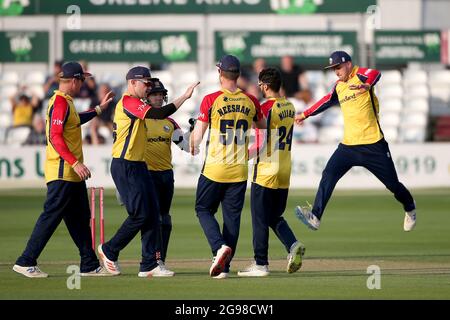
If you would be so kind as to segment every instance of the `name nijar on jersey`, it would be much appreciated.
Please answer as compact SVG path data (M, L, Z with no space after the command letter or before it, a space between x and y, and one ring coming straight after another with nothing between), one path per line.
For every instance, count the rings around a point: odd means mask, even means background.
M227 105L217 110L220 116L233 112L239 112L244 114L248 116L250 112L251 109L247 107L242 106L232 104L234 105Z
M288 117L290 118L294 118L295 116L295 112L291 110L285 110L281 112L280 111L279 116L280 120L284 120L283 119Z

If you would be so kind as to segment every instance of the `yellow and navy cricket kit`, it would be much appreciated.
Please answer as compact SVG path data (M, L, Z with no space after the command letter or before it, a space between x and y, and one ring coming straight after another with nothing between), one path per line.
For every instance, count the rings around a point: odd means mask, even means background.
M46 155L45 176L46 182L57 180L62 180L76 182L80 182L81 178L76 174L72 167L77 161L83 162L81 129L80 126L80 118L74 106L72 97L60 91L56 91L49 101L46 117L46 130L47 140Z
M266 143L264 149L259 151L253 170L253 182L261 186L272 189L289 189L291 169L291 151L293 132L295 113L295 107L284 97L279 98L272 98L265 102L261 107L263 113L267 119ZM259 129L255 135L259 137Z
M127 93L125 93L116 105L113 126L113 140L112 157L133 161L144 161L144 158L146 147L147 136L145 124L145 115L152 107L138 98L132 96Z
M378 100L373 90L373 87L381 77L381 73L377 70L358 67L355 65L347 82L337 81L333 87L332 91L321 99L311 107L304 111L304 116L309 117L320 113L334 105L340 105L344 119L344 137L342 143L346 145L356 145L371 144L381 140L384 136L379 123L379 107ZM370 89L361 94L356 90L350 89L350 85L360 85L362 84L370 84Z
M179 125L171 118L167 118L165 119L146 119L145 122L147 130L147 140L145 152L145 160L148 170L157 171L171 170L173 168L172 163L172 159L171 144L173 135L176 130L180 129Z
M202 174L209 179L216 182L229 183L246 181L248 177L248 151L249 131L253 122L262 118L262 115L259 102L255 97L240 90L232 92L222 88L220 91L205 96L201 104L198 120L209 123L209 129L205 162L203 167Z
M77 113L72 97L60 91L56 90L54 94L49 101L46 117L46 134L47 138L46 157L45 174L46 182L57 180L62 180L80 183L81 179L72 168L77 162L83 162L81 125L93 119L98 113L93 109L81 113Z

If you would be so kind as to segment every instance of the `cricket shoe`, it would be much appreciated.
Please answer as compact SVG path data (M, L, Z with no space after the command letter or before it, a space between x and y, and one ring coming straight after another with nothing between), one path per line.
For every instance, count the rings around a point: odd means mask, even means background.
M101 243L98 247L98 253L100 258L102 262L104 267L107 271L108 272L113 275L120 275L121 271L119 266L118 261L113 261L108 259L104 253L102 249L102 245Z
M301 268L302 264L302 258L305 252L305 248L303 244L301 242L297 241L290 247L290 252L287 257L288 261L287 268L287 272L289 273L293 273L297 271Z
M404 225L404 231L408 232L414 229L414 228L416 224L416 211L415 209L411 210L413 211L405 212Z
M158 265L153 269L149 271L142 271L138 273L138 277L173 277L175 274L175 272L169 270L161 260L158 260Z
M302 221L307 227L314 231L319 229L320 225L320 220L312 213L310 204L307 205L309 206L297 206L295 210L295 213L298 219Z
M21 274L29 278L47 278L48 276L48 274L44 272L41 271L38 266L33 266L23 267L16 264L16 265L13 266L13 270L16 272Z
M238 276L243 277L263 277L268 276L270 272L269 273L268 265L259 265L254 262L248 267L241 271L238 271Z
M227 272L222 272L218 275L213 277L213 279L227 279L229 277L229 273Z
M229 262L231 260L232 254L232 249L226 245L222 245L222 247L218 250L216 255L210 268L210 272L209 272L211 277L215 277L222 273L226 266Z
M87 272L82 272L81 271L80 276L85 277L92 277L109 276L113 276L115 275L111 273L106 270L107 269L102 266L100 266L95 269L91 271Z

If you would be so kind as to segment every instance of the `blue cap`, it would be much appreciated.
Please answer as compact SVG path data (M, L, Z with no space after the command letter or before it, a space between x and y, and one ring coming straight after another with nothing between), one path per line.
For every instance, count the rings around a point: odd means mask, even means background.
M132 68L128 71L128 72L126 76L126 80L139 79L149 79L151 78L150 69L146 67L141 66L137 66Z
M63 70L59 73L59 77L65 79L75 78L79 79L83 79L89 77L93 76L92 75L91 73L84 72L82 66L77 62L72 61L64 64L63 64L61 68Z
M167 93L168 91L164 86L162 82L157 78L151 78L152 86L148 93L149 94L157 93L158 92Z
M336 67L336 66L349 61L352 61L351 56L347 53L343 51L334 51L330 56L329 61L329 65L323 69L327 69Z
M238 58L232 55L224 55L220 60L218 64L216 64L217 67L224 71L231 72L236 72L236 73L240 72L240 62Z

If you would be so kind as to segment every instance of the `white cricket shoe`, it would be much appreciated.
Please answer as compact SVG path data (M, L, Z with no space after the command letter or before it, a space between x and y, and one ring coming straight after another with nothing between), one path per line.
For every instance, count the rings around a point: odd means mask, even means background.
M302 258L305 252L305 248L303 244L301 242L297 241L290 247L290 252L287 257L288 260L287 269L286 269L288 273L293 273L300 269L302 265Z
M213 279L225 279L229 277L229 273L227 272L222 272L218 275L213 277Z
M100 266L97 268L89 272L80 272L80 276L85 277L89 277L106 276L114 276L114 274L112 274L106 270L107 269L102 266Z
M416 224L416 211L414 208L414 210L407 212L405 212L404 225L404 231L408 232L414 229L414 228Z
M140 272L138 273L138 277L173 277L175 274L175 272L171 271L167 268L162 260L158 260L158 266L153 269L149 271L144 272Z
M211 277L215 277L222 273L225 268L227 264L230 260L232 256L232 250L229 246L223 245L222 246L219 250L218 250L216 255L213 260L213 262L210 268L210 275Z
M113 261L108 259L104 253L102 249L102 244L99 244L98 248L98 253L101 260L105 269L111 274L114 275L120 275L121 271L119 266L118 261Z
M269 272L268 265L257 265L254 261L250 266L245 269L241 271L238 271L238 276L245 277L264 277L269 275Z
M14 271L23 275L29 278L47 278L48 276L48 274L44 272L41 271L38 266L33 266L23 267L18 265L14 265L13 268Z
M300 207L302 206L297 206L295 210L295 213L298 219L299 219L309 228L314 231L319 229L320 225L320 220L312 213L311 209L311 205L307 205L309 206Z

